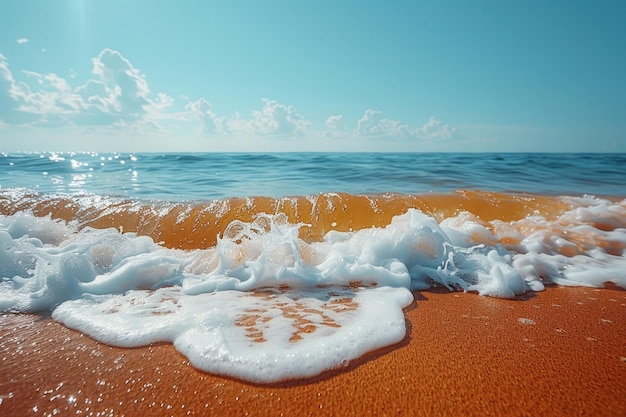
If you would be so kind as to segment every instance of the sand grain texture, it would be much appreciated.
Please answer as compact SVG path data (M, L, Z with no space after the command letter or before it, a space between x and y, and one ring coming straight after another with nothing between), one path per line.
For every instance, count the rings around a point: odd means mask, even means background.
M353 362L345 369L330 372L312 380L288 382L269 386L260 386L202 373L189 366L187 360L167 344L135 349L123 349L106 346L39 315L0 315L0 414L4 416L49 415L113 416L158 415L283 416L306 415L444 415L553 416L557 415L626 416L626 292L620 289L560 288L552 287L541 293L525 295L522 300L502 300L470 294L433 291L415 292L416 303L407 309L407 338L397 346Z

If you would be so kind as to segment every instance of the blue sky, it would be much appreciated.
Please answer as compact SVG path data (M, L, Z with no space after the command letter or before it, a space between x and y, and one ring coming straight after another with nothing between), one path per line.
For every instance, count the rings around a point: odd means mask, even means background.
M626 3L621 1L503 1L286 1L230 1L4 0L0 4L0 151L281 151L575 151L626 152Z

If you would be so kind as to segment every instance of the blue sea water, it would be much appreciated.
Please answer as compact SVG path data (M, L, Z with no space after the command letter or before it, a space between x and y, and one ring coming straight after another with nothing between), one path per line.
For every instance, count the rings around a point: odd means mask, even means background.
M390 193L419 194L433 192L448 192L463 189L504 192L521 192L549 195L571 195L626 196L626 154L556 154L408 153L217 153L169 154L147 153L124 154L70 153L20 153L0 155L0 189L16 187L29 189L44 193L90 193L146 200L210 200L231 197L258 196L278 197L317 194L323 192L344 192L352 194L371 194Z

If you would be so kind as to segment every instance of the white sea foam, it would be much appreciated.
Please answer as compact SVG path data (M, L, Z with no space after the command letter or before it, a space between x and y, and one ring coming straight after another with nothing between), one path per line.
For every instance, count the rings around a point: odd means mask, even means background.
M537 216L509 223L493 222L489 227L465 212L439 223L416 209L394 218L389 226L349 232L330 231L321 242L303 242L298 235L300 225L289 224L282 215L260 215L253 223L232 222L214 249L187 251L164 248L147 237L110 229L77 228L62 222L21 213L11 216L0 216L0 310L31 312L51 310L55 319L111 345L137 346L159 341L170 341L200 369L259 382L311 376L349 362L370 350L396 343L403 338L405 329L402 309L412 302L411 291L439 285L496 297L514 297L529 290L542 290L546 284L602 286L607 280L626 288L626 204L588 198L577 201L576 207L553 222Z
M347 365L350 361L372 350L398 342L405 336L405 325L402 308L412 302L413 296L407 289L384 287L365 291L341 290L291 291L259 293L235 291L222 291L188 296L177 286L152 291L131 291L122 296L92 296L62 304L53 313L53 318L88 334L105 343L126 347L139 346L160 341L172 342L178 351L186 355L194 366L211 373L227 375L262 383L314 376L326 370Z

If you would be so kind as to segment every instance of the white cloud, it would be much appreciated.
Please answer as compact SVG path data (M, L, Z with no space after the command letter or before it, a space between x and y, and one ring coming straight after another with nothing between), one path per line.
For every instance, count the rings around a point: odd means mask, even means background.
M324 136L335 138L341 138L347 135L345 128L344 119L343 121L344 115L332 115L327 118L325 124L327 129L324 133Z
M457 128L451 127L437 119L433 116L431 116L428 122L414 132L417 137L421 139L432 140L439 140L448 139L459 136L460 134Z
M381 111L368 109L358 121L355 128L347 130L343 115L330 115L325 122L325 129L321 130L314 129L312 123L299 114L293 106L283 104L275 100L263 99L263 109L251 111L251 118L243 118L238 112L231 116L219 116L214 110L212 104L203 98L188 102L184 110L200 123L202 132L209 135L226 136L246 136L330 138L368 137L372 138L415 139L427 141L438 141L452 138L458 134L457 130L432 117L421 127L411 127L407 124L399 121L386 118Z
M107 48L100 52L98 56L92 59L93 65L92 73L105 83L109 89L109 94L108 98L117 113L125 118L138 118L147 110L143 107L150 103L148 96L150 92L148 85L145 79L138 70L133 67L131 63L118 52Z
M356 136L391 137L392 138L414 138L424 140L440 140L449 139L459 134L457 129L451 127L432 117L422 127L412 128L408 125L400 121L386 118L381 111L368 109L357 123L357 128L352 132Z
M124 124L126 126L130 123L157 127L162 116L167 120L166 112L173 104L173 100L165 94L159 93L152 97L147 82L141 73L125 58L117 51L105 49L92 60L94 77L82 85L72 87L67 80L55 74L42 74L32 71L22 71L26 82L17 82L10 70L5 57L0 54L0 119L7 123L18 124L27 122L33 125L48 126L86 125L101 126ZM76 72L71 71L70 80Z
M253 111L253 117L249 124L252 131L262 135L278 135L303 136L310 131L311 123L298 114L293 106L289 106L279 103L275 100L263 99L264 105L263 109L259 111Z
M26 38L20 38L15 41L19 44L24 44L29 42L30 41Z
M388 118L381 111L369 109L355 122L348 122L342 114L329 115L321 129L314 128L313 123L300 114L294 106L263 98L260 109L250 111L247 116L236 112L230 115L219 115L210 101L203 97L193 101L184 96L178 100L178 110L174 98L162 92L153 93L144 74L119 52L111 49L103 49L92 61L91 77L81 85L76 85L76 72L71 70L67 79L52 73L45 74L24 70L15 74L11 72L6 58L0 53L0 126L15 125L29 125L35 127L88 127L102 132L107 129L123 129L127 132L140 132L146 129L163 132L191 132L195 129L200 131L206 136L238 139L255 137L270 140L278 137L321 139L332 141L349 138L387 138L411 140L439 141L458 136L458 131L432 116L424 125L415 127L401 121Z
M343 119L343 115L332 115L330 116L329 116L325 123L327 127L331 130L343 130L344 128Z
M114 101L115 92L104 82L99 80L89 80L83 85L77 87L74 91L81 99L81 110L74 115L73 120L77 125L99 125L103 126L113 124L120 120L119 114L119 108L117 111Z
M194 115L197 120L201 123L203 132L208 133L226 134L230 133L225 128L224 123L225 117L218 118L213 111L210 103L205 98L201 98L194 102L188 102L184 109Z
M0 53L0 121L11 124L18 123L24 123L32 121L37 118L21 110L26 103L26 99L29 95L28 86L16 82L7 62L5 56Z
M211 105L206 99L202 98L194 102L189 102L184 109L190 112L202 123L202 127L205 132L221 135L230 135L243 134L251 136L305 136L312 133L311 124L291 106L284 105L274 100L263 99L263 109L252 111L250 119L243 119L238 112L231 117L225 116L218 117L213 111Z
M403 137L409 136L410 132L408 126L396 120L393 120L383 117L383 113L379 111L368 109L357 123L357 126L353 133L357 136L380 136Z
M69 84L63 79L54 74L39 74L31 72L25 72L29 77L34 78L37 82L39 87L38 91L27 90L28 92L25 96L25 102L19 109L25 112L41 116L40 124L67 124L67 120L81 108L81 102L80 97L75 94Z

